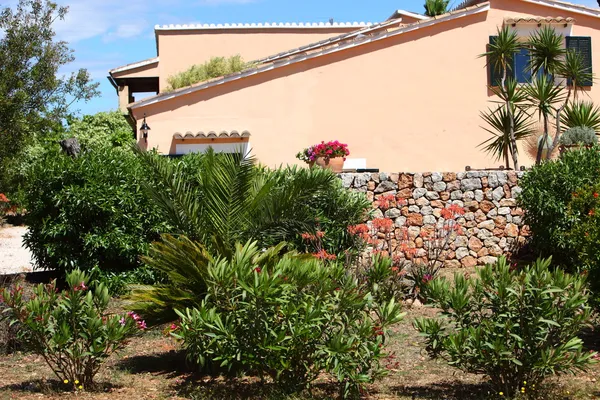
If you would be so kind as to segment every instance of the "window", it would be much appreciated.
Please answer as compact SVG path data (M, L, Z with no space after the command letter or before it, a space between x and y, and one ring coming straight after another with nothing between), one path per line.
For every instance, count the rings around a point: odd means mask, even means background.
M568 36L566 39L566 45L567 49L572 49L577 51L582 54L585 65L589 72L592 73L592 52L591 37L583 37ZM592 86L594 82L590 79L589 81L583 82L582 81L581 86Z
M528 48L522 48L511 61L512 68L508 70L508 75L516 79L518 83L526 83L530 81L532 77L532 72L527 68L530 57ZM580 37L566 36L566 45L567 49L575 49L583 54L584 60L591 73L592 67L591 37ZM493 86L499 86L502 79L502 72L494 65L489 63L490 83ZM592 86L592 80L582 83L582 86ZM490 44L496 40L496 36L490 36ZM538 74L544 73L541 70Z

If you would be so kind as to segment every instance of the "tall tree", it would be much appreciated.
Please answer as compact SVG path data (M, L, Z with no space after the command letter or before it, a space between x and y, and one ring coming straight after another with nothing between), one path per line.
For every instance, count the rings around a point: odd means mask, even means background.
M68 116L71 104L80 100L88 100L97 94L97 84L92 83L88 72L84 69L68 74L58 72L74 60L73 52L64 41L57 40L52 26L55 21L64 19L68 9L48 0L20 0L14 8L4 7L0 12L0 165L6 166L6 161L12 158L21 151L29 138L46 133L59 126L64 118Z

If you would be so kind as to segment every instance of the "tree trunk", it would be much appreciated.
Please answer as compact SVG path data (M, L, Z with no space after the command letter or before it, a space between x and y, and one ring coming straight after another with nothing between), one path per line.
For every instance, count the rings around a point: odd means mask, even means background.
M544 133L541 141L539 145L538 146L538 150L536 158L536 165L539 165L541 162L543 150L546 144L549 129L548 124L548 117L546 113L543 113L544 129Z
M562 111L565 109L569 101L571 93L571 89L569 88L565 102L557 111L556 118L556 133L551 147L548 154L547 153L546 159L549 160L551 156L558 144L561 134L560 136L561 127L561 123L560 119Z
M518 157L518 153L515 135L514 130L514 117L511 103L507 96L506 104L509 121L509 135L512 149L508 148L511 152L513 162L514 170L517 171L519 170ZM505 86L507 75L507 66L504 62L503 69L502 85L506 93L506 84Z

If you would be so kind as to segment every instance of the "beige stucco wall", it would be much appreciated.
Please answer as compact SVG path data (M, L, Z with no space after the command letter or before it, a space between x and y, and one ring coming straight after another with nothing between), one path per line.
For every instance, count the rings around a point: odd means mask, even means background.
M195 64L203 63L213 57L227 57L240 54L246 62L252 61L287 50L323 40L330 37L353 31L360 27L333 27L329 28L263 28L220 29L172 30L157 30L157 38L158 52L160 59L160 89L166 87L168 77L184 70Z
M353 158L366 158L368 166L387 171L401 170L408 171L461 170L467 165L477 168L499 166L503 161L493 161L476 147L490 135L483 130L479 112L490 106L486 61L477 56L485 51L489 35L493 35L506 16L533 15L573 17L577 19L572 35L592 36L594 55L600 50L599 20L550 8L530 6L517 0L493 0L491 11L420 29L390 38L277 69L134 110L134 116L140 121L144 111L152 129L148 147L157 147L162 152L170 152L173 133L191 131L250 130L253 152L261 162L270 166L297 162L295 155L300 149L321 141L337 139L348 144ZM588 94L592 100L600 104L600 92L597 84ZM531 163L522 153L521 158L525 164Z

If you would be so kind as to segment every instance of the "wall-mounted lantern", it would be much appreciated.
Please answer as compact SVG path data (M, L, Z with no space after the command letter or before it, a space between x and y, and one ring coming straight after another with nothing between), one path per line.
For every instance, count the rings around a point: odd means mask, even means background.
M140 128L140 130L144 139L144 140L147 144L148 133L151 129L146 122L146 115L144 112L144 117L143 122Z

